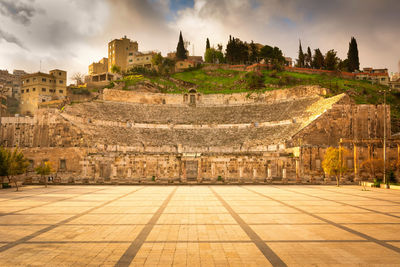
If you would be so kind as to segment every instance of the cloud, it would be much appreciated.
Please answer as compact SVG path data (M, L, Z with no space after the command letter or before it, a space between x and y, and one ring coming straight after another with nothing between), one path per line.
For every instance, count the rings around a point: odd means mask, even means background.
M0 13L5 16L10 17L15 21L22 24L27 25L30 23L31 19L35 14L37 11L35 7L34 9L33 3L34 5L33 1L25 2L24 2L20 0L4 0L0 1Z
M287 56L297 58L298 40L301 39L304 47L319 48L324 52L334 48L342 59L346 57L350 38L354 35L358 42L362 66L387 67L392 71L397 71L397 63L400 56L400 38L398 34L400 1L396 0L333 0L329 1L311 0L138 0L0 0L0 40L4 40L0 45L1 68L14 68L17 63L19 68L36 69L40 60L49 68L63 68L72 73L76 71L86 72L89 64L107 55L107 42L125 35L130 39L138 41L140 50L158 50L165 54L176 49L179 31L182 30L184 39L190 41L190 54L193 47L196 55L203 55L205 48L205 41L208 36L212 45L222 43L225 47L230 34L245 41L251 41L280 47Z
M1 29L0 30L0 42L2 39L5 40L7 42L16 44L18 46L23 49L28 50L22 42L16 37L10 33L6 32Z

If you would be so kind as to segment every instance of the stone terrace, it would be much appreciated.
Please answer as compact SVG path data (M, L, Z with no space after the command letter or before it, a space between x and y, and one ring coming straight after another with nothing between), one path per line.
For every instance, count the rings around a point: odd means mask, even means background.
M306 109L319 100L319 97L309 97L300 99L276 103L252 104L237 106L200 106L196 107L184 106L135 104L111 102L92 102L77 104L67 107L65 112L71 115L100 120L111 121L145 123L170 124L213 124L248 123L286 120L307 115Z
M298 123L294 123L287 125L283 125L271 127L264 127L256 128L256 127L241 129L234 128L218 129L172 129L128 128L86 125L86 131L90 130L90 137L98 142L113 145L121 144L119 145L133 146L143 144L147 146L175 146L179 144L184 145L198 147L233 146L240 146L244 144L260 145L279 144L287 140L300 129L301 125Z
M392 266L399 266L400 257L400 192L394 190L372 189L363 192L359 187L298 186L57 186L45 187L24 187L21 192L2 190L0 198L0 266L207 266Z

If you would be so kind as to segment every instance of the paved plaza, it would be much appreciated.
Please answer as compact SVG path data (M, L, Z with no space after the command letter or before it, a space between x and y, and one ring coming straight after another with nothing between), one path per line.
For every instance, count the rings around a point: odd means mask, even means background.
M36 186L23 187L21 192L10 189L0 191L0 266L165 266L314 266L339 265L343 266L370 265L400 266L400 190L369 189L363 192L360 187L352 186L338 188L331 186L257 186L253 185L209 186L51 186L47 188Z

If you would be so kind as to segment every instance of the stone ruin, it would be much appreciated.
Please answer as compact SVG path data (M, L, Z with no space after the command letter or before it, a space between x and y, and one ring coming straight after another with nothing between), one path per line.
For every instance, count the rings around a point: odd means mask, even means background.
M371 154L370 147L357 146L361 140L381 140L383 136L384 109L383 105L354 105L346 95L327 97L324 88L309 86L267 92L258 94L202 95L193 90L183 95L147 93L113 90L104 90L101 100L70 105L62 109L40 109L34 117L2 117L0 132L3 145L7 147L20 146L30 162L29 172L22 177L25 183L41 183L40 177L34 174L34 167L45 161L50 161L57 171L53 176L53 183L104 184L176 183L332 183L332 179L325 176L321 165L325 151L330 146L338 146L341 139L351 140L346 145L353 152L343 159L351 171L343 175L342 180L349 183L369 178L369 174L362 171L359 166L367 158L366 153ZM399 160L400 149L389 149L390 159ZM386 121L390 132L390 110L388 106ZM378 158L381 148L378 143L373 151Z

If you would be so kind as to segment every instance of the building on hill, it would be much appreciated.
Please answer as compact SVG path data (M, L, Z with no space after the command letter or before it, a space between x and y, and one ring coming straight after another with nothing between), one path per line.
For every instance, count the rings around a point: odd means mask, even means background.
M17 99L21 98L20 97L21 84L21 76L28 74L25 71L21 70L13 70L12 74L7 71L9 70L0 70L0 87L1 87L3 91L5 91L7 97L13 97Z
M345 94L326 98L326 89L310 86L254 94L244 93L235 94L201 95L193 89L184 94L160 94L104 89L102 101L86 102L67 107L63 110L41 109L34 118L1 118L0 137L6 147L19 146L35 168L45 159L53 162L58 175L53 183L120 184L131 184L156 181L165 183L173 181L200 183L222 180L228 183L246 182L251 183L332 183L331 177L327 177L322 169L322 162L327 148L341 145L350 151L341 157L349 170L341 176L342 182L350 183L375 177L364 167L366 162L382 155L383 121L388 122L387 153L390 164L399 160L398 148L400 141L391 138L390 117L390 107L381 105L354 105ZM39 183L41 178L31 173L25 177L27 183Z
M201 56L188 56L187 60L188 59L190 61L192 61L196 63L197 64L201 64L205 61L203 61L203 57Z
M400 91L400 77L399 79L390 81L389 83L389 87L392 89L399 91Z
M157 52L155 51L150 51L148 52L135 52L131 54L128 55L127 62L127 68L128 70L134 67L140 67L149 68L153 68L153 57L157 55Z
M355 73L355 78L358 80L365 80L370 81L373 83L380 84L388 86L390 81L390 78L386 68L386 72L377 72L371 71L373 72L367 72Z
M175 70L176 72L180 72L190 68L196 67L198 64L194 61L186 59L187 60L184 60L176 61L175 66Z
M0 118L6 116L7 114L7 96L0 93L0 114ZM0 91L1 93L1 86L0 84Z
M285 66L289 67L293 67L294 63L293 65L293 61L291 57L285 57Z
M128 56L133 56L134 52L138 52L138 44L136 41L132 41L124 36L124 37L119 39L115 39L112 41L108 43L108 72L112 72L111 70L114 65L115 65L121 68L121 71L127 71L128 60Z
M55 69L50 71L49 74L39 72L22 76L22 84L21 93L20 110L21 114L26 115L34 115L38 108L40 103L46 102L54 100L61 100L66 98L67 92L66 88L67 82L67 72L62 70Z
M90 65L89 65L88 69L88 73L89 75L93 75L100 74L108 72L108 58L103 58L98 62L94 62Z

